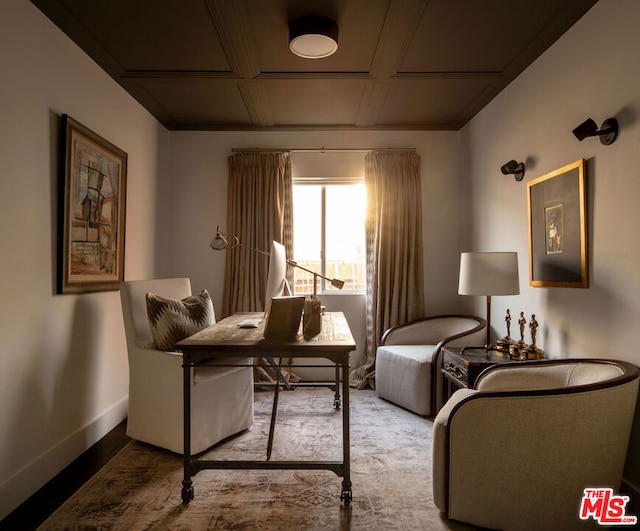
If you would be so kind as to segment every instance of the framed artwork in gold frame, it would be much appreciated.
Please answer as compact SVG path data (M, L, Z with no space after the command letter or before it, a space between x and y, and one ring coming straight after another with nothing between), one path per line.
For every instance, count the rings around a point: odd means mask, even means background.
M66 114L61 117L61 161L59 196L57 293L79 293L110 290L117 290L124 277L124 255L127 157L126 153Z
M589 288L588 271L585 163L583 158L560 168L527 183L527 193L529 228L529 285L537 287L560 287Z

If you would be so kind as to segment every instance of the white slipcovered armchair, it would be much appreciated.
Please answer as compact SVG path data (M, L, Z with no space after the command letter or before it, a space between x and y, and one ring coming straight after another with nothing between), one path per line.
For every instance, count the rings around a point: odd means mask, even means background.
M145 296L150 293L166 298L181 300L191 295L191 284L188 278L169 279L130 281L122 283L120 291L128 351L129 371L129 406L127 426L127 435L137 440L146 442L179 453L183 453L183 380L182 353L156 350L150 329ZM191 454L199 453L225 438L248 428L253 422L253 379L251 367L228 367L205 366L192 368L191 391ZM234 363L250 365L250 359L237 359Z
M436 506L449 518L491 529L516 530L580 529L598 527L593 520L579 520L579 512L585 488L612 488L617 495L620 486L638 391L638 368L628 363L608 360L561 359L502 364L490 367L479 376L474 389L462 389L455 392L433 421L433 493Z
M443 315L424 318L391 328L384 333L376 354L376 368L375 372L376 390L378 396L423 416L432 416L436 414L442 402L443 391L440 371L442 346L479 346L484 344L486 321L478 317L459 315Z

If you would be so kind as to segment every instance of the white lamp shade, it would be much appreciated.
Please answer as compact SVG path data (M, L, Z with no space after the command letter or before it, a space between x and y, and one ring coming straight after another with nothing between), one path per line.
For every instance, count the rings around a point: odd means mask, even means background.
M459 283L458 294L463 295L486 296L499 295L519 295L519 281L517 252L502 252L470 253L461 253Z

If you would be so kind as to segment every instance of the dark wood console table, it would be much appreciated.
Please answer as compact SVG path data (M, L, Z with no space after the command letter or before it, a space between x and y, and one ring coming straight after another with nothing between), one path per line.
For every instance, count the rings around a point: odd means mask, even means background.
M268 340L263 338L264 322L260 323L257 328L241 328L237 325L245 319L261 317L256 313L237 313L193 335L177 344L175 348L183 352L184 386L184 476L182 491L182 499L185 504L195 497L192 478L203 469L278 469L282 470L301 469L326 469L343 478L340 498L347 507L352 501L350 473L349 388L349 353L357 348L344 315L340 311L323 314L321 332L312 338L304 338L301 333L289 340ZM191 429L191 396L190 375L192 367L222 358L314 358L321 357L331 360L342 372L343 461L270 461L270 450L275 422L279 384L275 385L274 400L266 461L226 461L192 460L190 435ZM336 408L340 403L336 395Z

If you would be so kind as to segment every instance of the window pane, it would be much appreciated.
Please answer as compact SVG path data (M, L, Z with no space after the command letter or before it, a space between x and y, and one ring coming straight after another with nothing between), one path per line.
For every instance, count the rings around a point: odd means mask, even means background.
M365 290L365 231L364 226L366 199L365 184L345 185L293 185L294 213L294 258L300 266L324 274L328 277L346 281L343 290ZM313 293L313 275L295 268L295 293ZM322 253L322 192L324 187L325 193L325 232L324 265ZM318 279L318 290L337 290L322 279Z
M326 276L346 281L343 290L365 290L365 230L364 223L365 217L366 195L364 183L353 185L335 185L326 187L326 253L325 258ZM328 282L327 290L336 290Z
M322 218L321 211L322 186L311 185L293 186L294 218L294 260L301 266L314 271L321 272L321 222ZM295 277L294 293L313 293L313 275L295 267L294 273Z

